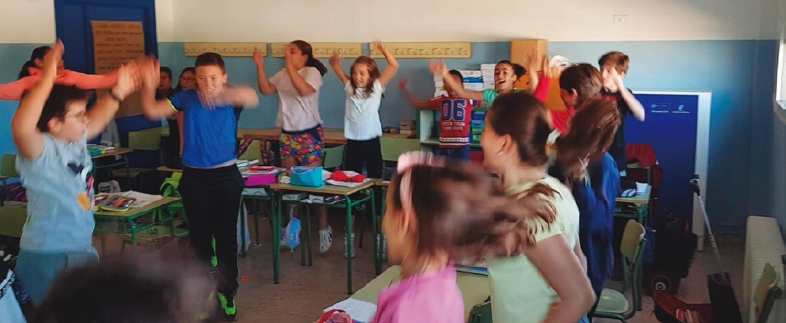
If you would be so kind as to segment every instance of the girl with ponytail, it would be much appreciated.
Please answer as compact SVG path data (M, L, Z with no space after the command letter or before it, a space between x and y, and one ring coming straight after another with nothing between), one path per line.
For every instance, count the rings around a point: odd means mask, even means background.
M285 68L279 71L275 75L268 79L264 68L264 58L258 50L254 50L253 59L257 67L258 83L259 91L264 95L279 94L279 110L276 124L283 129L279 137L281 163L283 168L290 168L294 166L321 166L323 161L323 123L318 108L319 90L323 83L322 78L328 69L317 59L313 55L313 50L310 44L301 40L296 40L286 46L285 51ZM332 245L332 230L327 222L327 209L322 206L315 207L320 227L320 252L326 253ZM282 245L286 244L282 239ZM282 234L283 239L287 236Z
M548 172L560 178L570 187L580 212L579 229L579 239L582 251L587 257L587 273L596 296L598 298L612 269L613 255L613 230L615 201L620 189L620 178L615 159L606 151L612 143L621 118L615 102L604 99L587 99L577 107L571 121L568 133L557 139L556 144L557 148L556 165ZM591 318L594 313L597 301L588 314Z
M42 46L34 49L31 54L30 58L23 66L18 75L18 80L7 84L0 85L0 100L20 100L26 90L30 89L42 76L43 57L50 51L50 46ZM57 72L55 84L59 85L74 86L80 89L107 89L112 87L116 83L117 77L117 72L101 75L95 75L85 74L65 69L61 61L57 68Z
M510 93L500 95L493 101L486 117L484 129L480 141L483 150L486 165L500 175L507 194L519 198L535 197L549 203L555 210L552 221L539 220L539 230L531 236L534 246L520 256L504 258L494 258L487 261L490 280L492 314L495 323L530 322L586 322L586 314L595 300L584 266L584 260L578 240L579 211L569 189L557 179L547 174L548 155L546 146L550 131L548 111L541 101L525 93Z
M514 257L531 252L534 237L552 221L555 209L546 201L535 197L512 198L505 195L505 191L498 181L475 165L419 152L412 152L399 157L397 174L391 180L386 201L386 213L383 219L382 230L388 241L388 260L401 266L401 279L380 292L373 321L378 323L419 322L444 323L465 323L462 295L456 284L456 272L453 266L454 260L473 260L478 262L491 257Z

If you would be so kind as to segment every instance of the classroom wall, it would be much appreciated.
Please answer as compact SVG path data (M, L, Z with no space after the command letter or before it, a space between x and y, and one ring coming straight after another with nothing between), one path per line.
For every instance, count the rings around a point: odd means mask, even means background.
M777 41L770 40L775 36L775 0L736 1L720 0L711 3L685 0L647 1L598 0L590 7L582 0L565 0L548 2L495 0L482 2L400 0L393 9L385 2L334 1L331 8L313 0L294 2L240 0L223 1L185 0L156 0L156 11L161 63L176 70L192 64L194 58L183 56L182 41L287 41L297 38L313 41L367 41L378 38L388 41L473 40L473 58L446 61L451 68L475 68L481 64L509 57L509 40L516 38L549 38L549 55L561 54L574 61L595 62L599 55L612 49L626 51L632 59L627 86L634 89L708 89L713 91L713 105L708 186L708 209L714 224L733 232L741 232L747 214L772 214L786 222L786 183L780 179L786 178L786 155L782 148L786 142L786 116L773 113L772 98ZM32 49L55 38L53 1L5 0L0 15L0 82L11 82ZM426 60L402 59L399 74L388 88L381 113L383 125L395 125L398 121L414 118L414 111L401 99L395 84L400 77L410 78L410 88L420 97L430 97L433 87ZM335 76L327 75L321 92L320 109L326 126L341 127L343 120L343 91ZM244 112L240 124L247 127L269 127L274 125L277 97L264 97L259 108ZM255 86L255 73L250 58L226 58L230 83ZM0 153L14 152L9 127L0 127ZM0 102L0 124L8 124L17 102ZM283 59L266 57L269 76L283 67ZM628 14L628 22L614 24L612 17L616 14ZM303 12L301 8L320 8L312 12ZM342 66L348 70L350 61L346 60Z
M760 8L773 6L776 0L719 0L707 1L685 0L593 0L524 1L502 0L468 1L440 0L357 1L353 0L335 0L327 2L318 0L282 1L237 0L227 1L203 0L173 0L175 39L182 41L287 41L294 37L317 39L321 41L367 41L378 38L388 41L501 41L518 38L544 38L553 41L624 40L747 39L760 37L760 23L774 24L773 11ZM626 22L615 23L613 15L628 15Z
M598 57L608 50L621 50L631 56L630 70L625 80L626 86L634 89L691 90L712 90L712 119L707 199L709 212L719 232L742 232L745 216L749 214L772 214L770 191L762 188L772 186L769 175L770 135L771 103L774 75L776 40L716 40L712 41L671 41L549 42L548 54L567 56L571 61L596 63ZM433 91L432 75L427 71L427 59L401 59L399 73L388 87L380 113L384 125L395 125L400 121L414 118L415 112L400 96L397 86L398 78L408 78L413 92L420 97L429 97ZM343 127L344 92L341 84L335 76L327 74L320 92L320 111L327 127ZM445 61L450 68L478 68L480 63L492 62L509 57L509 42L473 42L473 57L469 59L454 59ZM278 104L276 96L262 98L259 108L246 110L241 117L240 124L245 127L273 127ZM226 57L229 82L238 85L256 86L256 75L250 58ZM162 64L178 69L192 63L193 57L183 56L182 43L161 44ZM283 67L283 59L266 57L266 71L269 77ZM345 60L343 68L349 70L350 60ZM382 60L378 60L381 69L385 64Z

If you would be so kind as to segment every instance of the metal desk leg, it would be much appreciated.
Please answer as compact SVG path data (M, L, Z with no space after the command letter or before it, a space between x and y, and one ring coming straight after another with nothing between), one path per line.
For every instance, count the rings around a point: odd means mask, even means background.
M372 219L372 224L373 236L374 242L373 240L375 271L376 276L381 274L381 266L380 245L378 240L379 238L377 227L376 208L375 193L373 189L370 189L370 197L371 205L372 213L371 211Z
M243 216L244 212L243 213L244 205L242 195L241 196L239 204L238 218L240 221L240 228L241 234L240 232L241 242L241 256L246 258L247 254L246 230L247 216Z
M273 198L275 206L272 208L276 211L271 215L273 218L273 226L272 230L273 240L272 246L273 250L274 283L279 285L280 277L280 245L279 247L281 236L280 238L281 215L281 195L279 192L275 192Z
M305 256L306 247L305 240L306 242L305 233L303 229L305 225L306 218L310 218L310 206L307 204L302 204L298 203L300 207L299 208L299 216L301 220L301 235L300 233L301 241L300 239L301 244L300 248L301 258L301 265L304 266L306 265ZM305 216L304 213L304 208L305 210ZM291 218L290 221L291 223Z
M347 204L346 211L346 234L345 232L347 242L351 242L351 231L350 229L352 224L351 221L351 212L353 205L349 196L345 196L346 204ZM351 248L346 248L347 275L347 292L350 296L352 293L352 265Z
M256 246L260 246L259 224L258 221L259 215L258 213L253 217L255 229L256 245ZM261 200L253 200L256 201L258 206L260 206L261 206L262 202ZM261 212L262 208L260 207L259 208L259 212Z
M307 214L305 219L306 225L306 246L308 254L308 265L309 267L313 266L313 257L312 246L311 211L311 207L309 204L307 207Z

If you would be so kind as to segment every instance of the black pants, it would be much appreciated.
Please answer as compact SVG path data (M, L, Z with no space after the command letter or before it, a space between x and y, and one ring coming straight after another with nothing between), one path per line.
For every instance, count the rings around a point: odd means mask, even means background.
M364 164L369 178L380 179L383 177L383 162L382 158L380 138L378 137L373 139L364 141L347 140L346 153L344 164L344 169L360 173L362 173ZM381 189L375 186L374 190L377 214L380 215L382 207L382 196Z
M382 178L382 172L383 166L381 150L380 138L378 137L373 139L364 141L347 140L345 164L345 169L353 171L358 173L362 173L364 164L366 168L368 177L378 179Z
M234 295L238 287L237 248L237 227L240 200L244 184L240 172L235 165L214 169L200 169L185 167L179 188L190 227L190 242L198 259L208 265L214 253L211 240L215 238L215 254L217 258L217 291L225 295Z

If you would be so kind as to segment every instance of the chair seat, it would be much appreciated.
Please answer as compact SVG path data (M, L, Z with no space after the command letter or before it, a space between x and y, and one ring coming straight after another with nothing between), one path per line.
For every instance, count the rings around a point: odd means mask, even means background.
M606 288L602 290L599 303L596 312L601 312L618 314L622 314L628 311L629 307L628 301L623 294L618 291L611 289Z

